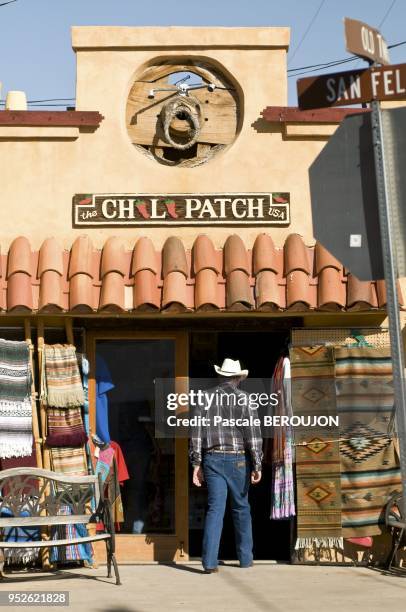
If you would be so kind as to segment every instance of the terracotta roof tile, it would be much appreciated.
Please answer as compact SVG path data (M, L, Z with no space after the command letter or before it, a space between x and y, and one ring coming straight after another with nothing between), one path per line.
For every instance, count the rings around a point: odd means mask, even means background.
M378 280L376 283L377 296L378 300L378 306L381 308L386 306L387 297L386 294L386 289L385 282L382 280ZM398 289L398 294L400 298L400 292Z
M105 273L102 280L99 307L100 310L106 310L114 312L124 310L124 278L122 273L114 270Z
M256 275L265 270L270 270L278 274L279 271L278 266L279 260L278 253L275 247L271 236L267 234L259 234L256 239L253 248L253 274Z
M216 252L212 241L207 235L201 234L196 239L193 246L193 271L196 276L201 270L211 269L218 274L221 272Z
M278 284L277 276L274 271L265 269L257 274L256 281L256 307L261 310L281 310L282 308L280 292L280 288Z
M324 310L340 310L344 308L346 300L345 292L345 287L342 281L342 272L338 271L335 267L324 267L320 272L318 278L318 308Z
M226 305L229 310L250 310L253 306L253 297L248 274L240 269L235 269L229 273L227 277L226 294Z
M27 273L23 272L15 272L8 278L7 293L7 308L9 311L20 310L32 310L33 306L33 299L31 279Z
M186 310L188 307L188 295L186 279L183 271L171 271L166 274L164 280L163 285L162 308L167 309L173 307L172 310Z
M82 312L84 313L93 311L95 307L93 296L93 283L92 279L89 275L82 273L78 273L73 276L70 281L69 294L69 310L77 312Z
M294 270L288 273L286 279L287 302L286 304L288 309L303 310L308 309L311 305L310 281L309 276L305 271L298 269L299 270Z
M41 246L39 253L37 277L40 278L44 272L53 270L61 276L63 275L63 253L61 247L54 237L52 237L45 240Z
M41 311L47 312L62 311L63 307L62 298L61 275L55 270L47 270L42 273L41 277L40 286L38 308Z
M164 279L172 272L181 272L187 279L188 275L188 265L184 246L181 240L176 237L169 237L164 244L162 254L162 271Z
M386 307L387 299L385 280L377 280L376 283L376 287L378 303L378 308L382 308ZM399 304L402 306L404 305L404 302L400 285L398 280L397 282L397 291Z
M78 236L69 251L64 252L53 238L45 240L39 252L33 252L26 237L18 237L11 245L8 253L0 256L0 309L49 312L71 311L80 313L158 310L171 311L227 309L234 311L245 310L274 311L287 309L300 312L311 309L328 310L369 310L384 307L386 300L384 282L361 282L350 274L346 277L340 264L319 244L308 248L297 233L286 238L284 248L275 248L271 235L261 234L256 238L252 251L248 251L239 235L230 235L221 249L216 249L208 236L202 235L196 239L192 251L186 251L182 242L176 237L169 238L161 251L156 251L150 239L146 237L139 238L132 251L126 250L118 238L108 238L102 251L94 249L89 236Z
M140 237L134 247L131 268L131 275L134 275L138 272L144 270L149 270L155 274L158 274L157 255L152 242L148 237Z
M308 250L305 245L302 237L298 234L290 234L285 241L284 250L284 273L287 277L292 271L299 270L311 275L311 269Z
M375 284L368 281L361 281L352 274L348 274L347 281L347 308L350 310L367 310L371 308L377 308L378 306Z
M246 248L240 236L235 234L228 237L224 245L224 270L227 277L232 272L237 270L244 271L248 276L250 273L250 268L248 256Z
M100 276L102 280L105 276L105 275L111 272L116 272L120 274L124 277L127 273L126 264L126 256L123 243L116 237L111 237L106 240L103 248L101 258L101 265Z
M9 279L15 272L23 272L30 276L32 275L32 264L31 247L27 238L23 236L18 236L11 244L9 249L8 258L7 275Z
M134 276L133 295L133 305L134 309L143 310L156 310L160 308L160 291L157 284L157 275L150 269L141 269L136 272Z
M219 293L218 276L216 271L210 268L206 268L199 271L196 276L194 298L195 309L208 310L221 308L221 301Z
M315 249L315 274L318 275L323 270L330 267L335 269L339 271L343 271L343 267L333 255L322 245L318 242L316 242Z
M90 237L86 235L83 235L78 237L72 245L69 265L68 274L69 281L75 274L86 274L93 278L93 246Z

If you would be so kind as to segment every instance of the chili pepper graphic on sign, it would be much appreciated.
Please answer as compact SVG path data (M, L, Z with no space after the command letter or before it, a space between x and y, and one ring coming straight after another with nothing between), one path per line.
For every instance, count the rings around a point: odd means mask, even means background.
M174 200L170 199L166 199L164 202L165 205L167 209L168 213L172 218L177 219L178 217L178 215L176 211L176 203Z
M135 205L141 215L144 219L149 219L150 217L150 215L146 207L146 202L142 200L137 200Z

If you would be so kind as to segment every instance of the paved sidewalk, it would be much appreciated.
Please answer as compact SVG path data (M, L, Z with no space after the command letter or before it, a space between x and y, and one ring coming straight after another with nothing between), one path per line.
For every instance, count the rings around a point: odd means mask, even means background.
M191 564L184 566L140 565L122 565L120 569L123 586L117 586L107 578L104 566L94 570L80 568L60 571L54 574L34 573L15 573L5 582L0 583L0 590L68 590L70 594L70 608L51 608L56 609L89 612L170 612L174 611L195 612L303 612L383 612L404 612L406 608L406 578L383 575L380 571L350 567L312 567L269 564L260 564L245 570L229 565L221 567L219 574L203 575L199 565ZM50 608L30 607L23 609L41 610Z

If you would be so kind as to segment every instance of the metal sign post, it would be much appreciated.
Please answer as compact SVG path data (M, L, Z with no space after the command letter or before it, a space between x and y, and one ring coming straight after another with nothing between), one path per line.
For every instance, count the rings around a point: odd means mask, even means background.
M351 270L364 266L366 276L374 278L377 271L385 277L393 370L394 399L402 478L403 496L403 512L406 517L406 398L403 344L397 289L397 278L406 273L406 239L403 232L406 219L405 195L406 191L403 171L406 145L403 133L404 113L393 115L395 111L381 110L379 100L406 100L406 64L391 65L386 42L378 30L362 22L345 18L346 47L348 51L366 59L373 65L366 69L300 79L297 84L299 107L303 109L348 105L363 102L371 102L371 120L372 138L376 179L377 211L370 199L367 207L363 207L365 196L360 198L357 222L352 223L351 227L363 229L366 235L372 221L376 228L378 219L374 219L374 213L378 213L382 252L383 266L373 264L373 257L352 259ZM314 210L320 210L319 202L322 198L324 177L320 178L320 166L324 165L322 160L312 166L309 180L315 179L311 194L316 196ZM357 154L360 160L356 178L352 183L364 192L362 180L362 166L366 155L362 148L360 135L358 151L350 157L353 162ZM327 241L324 231L324 245L335 255L341 252L341 260L352 258L342 255L343 243L334 236ZM330 145L330 157L325 154L324 166L331 169L331 158L336 150L344 146L341 142L347 124L335 138L335 148ZM362 234L358 232L358 244L349 244L349 248L361 246ZM345 223L334 226L333 232L337 234L337 227L346 228ZM364 214L364 225L358 219ZM395 235L400 243L397 251ZM332 179L337 179L337 175L331 172ZM367 180L369 185L373 179L370 175ZM355 165L346 164L354 171ZM346 238L349 231L339 238ZM371 241L367 240L368 250ZM344 184L348 188L348 179ZM358 127L355 120L353 126Z
M372 115L372 127L379 212L383 259L387 298L387 311L389 319L389 330L390 334L394 389L395 408L399 441L400 457L400 464L402 476L403 498L403 509L406 516L406 400L404 362L402 335L399 312L399 304L397 292L397 268L396 263L392 211L390 197L390 191L387 179L387 171L391 169L390 153L385 151L385 143L390 134L389 130L385 132L384 123L379 101L373 101L371 105Z

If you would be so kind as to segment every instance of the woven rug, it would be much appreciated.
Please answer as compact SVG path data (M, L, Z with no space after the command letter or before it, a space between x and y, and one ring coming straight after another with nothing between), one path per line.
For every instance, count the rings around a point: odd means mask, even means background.
M75 347L71 345L54 344L56 345L44 345L44 366L42 374L42 400L49 406L60 408L64 408L82 406L85 402L85 397L77 360Z
M382 533L384 507L392 493L401 490L401 475L396 453L392 425L394 418L394 403L391 356L389 348L361 347L341 347L335 349L336 366L337 409L340 419L340 445L343 533L346 538L378 535Z
M341 508L340 470L338 428L332 427L311 426L311 427L294 427L296 454L297 518L297 549L318 547L323 548L342 547ZM322 346L314 347L293 347L290 351L292 382L292 404L293 414L300 417L336 416L334 373L334 357L333 348Z
M22 457L31 455L32 447L32 408L30 396L31 392L31 376L29 354L29 348L26 342L17 342L0 339L0 458Z
M56 408L48 408L47 413L48 435L46 441L47 446L56 446L61 447L72 446L81 446L86 443L88 438L84 428L81 411L80 407L62 409Z
M85 451L83 447L78 448L74 447L59 448L55 447L50 449L51 462L53 471L72 476L80 476L88 474L86 455Z

